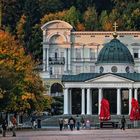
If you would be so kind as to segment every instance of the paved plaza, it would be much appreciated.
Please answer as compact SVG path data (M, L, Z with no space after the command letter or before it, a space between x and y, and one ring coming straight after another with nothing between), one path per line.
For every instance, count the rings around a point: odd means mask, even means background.
M75 131L65 130L61 131L57 130L27 130L17 131L17 137L12 137L12 133L10 132L8 132L6 137L5 138L1 136L0 135L0 140L140 140L140 129L126 129L125 131L118 129L93 129L91 130L79 130L81 131L73 130Z

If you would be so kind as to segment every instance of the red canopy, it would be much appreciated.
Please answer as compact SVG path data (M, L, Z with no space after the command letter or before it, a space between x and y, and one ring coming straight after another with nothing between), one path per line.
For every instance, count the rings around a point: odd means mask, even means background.
M130 115L130 119L131 121L140 120L140 111L138 101L136 99L132 98L131 106L132 104Z
M108 100L103 98L101 102L101 109L99 117L100 120L103 121L110 120L111 119L110 112L110 106Z

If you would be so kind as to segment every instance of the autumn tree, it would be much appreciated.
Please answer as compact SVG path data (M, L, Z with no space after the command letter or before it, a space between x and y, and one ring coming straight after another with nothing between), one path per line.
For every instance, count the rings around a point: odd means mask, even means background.
M26 55L24 49L10 34L3 31L0 31L0 80L0 94L2 95L0 101L0 110L2 111L13 112L17 112L31 110L36 110L40 111L44 109L44 106L46 106L46 102L49 106L50 102L43 96L44 88L42 82L37 71L37 63L35 62L34 61L30 55Z
M85 11L84 16L84 21L86 30L96 30L98 26L98 24L97 13L95 7L87 7L89 8Z

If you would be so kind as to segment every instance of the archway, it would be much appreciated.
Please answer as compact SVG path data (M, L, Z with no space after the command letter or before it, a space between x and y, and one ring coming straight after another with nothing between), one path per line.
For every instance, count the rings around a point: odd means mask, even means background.
M54 83L51 87L51 95L54 96L62 96L63 90L63 88L61 84L59 83Z

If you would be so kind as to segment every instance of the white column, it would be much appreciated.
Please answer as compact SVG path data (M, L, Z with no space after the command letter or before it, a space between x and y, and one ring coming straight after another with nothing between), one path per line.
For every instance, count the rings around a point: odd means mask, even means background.
M98 94L98 114L100 114L101 105L101 101L103 97L102 89L100 87Z
M85 90L86 89L82 88L82 95L81 108L81 114L84 115L85 115Z
M69 114L72 114L72 97L71 88L69 91Z
M49 71L49 48L46 48L46 70Z
M118 88L117 91L117 115L121 115L121 95L120 88Z
M130 115L131 107L132 95L132 89L129 89L129 113Z
M71 67L72 63L71 65L72 52L71 53L72 50L70 46L68 49L68 53L67 60L68 58L67 62L68 60L68 66L67 66L69 71L71 71L72 68Z
M46 48L43 48L43 71L47 70L46 69Z
M92 113L92 98L91 94L90 89L87 89L87 115L91 115Z
M68 114L68 108L69 110L68 106L69 104L68 97L68 88L65 88L64 91L64 114Z
M65 48L65 63L64 70L67 74L68 68L68 48Z
M134 93L134 97L137 101L138 99L138 92L137 88L135 88Z

